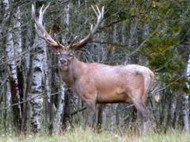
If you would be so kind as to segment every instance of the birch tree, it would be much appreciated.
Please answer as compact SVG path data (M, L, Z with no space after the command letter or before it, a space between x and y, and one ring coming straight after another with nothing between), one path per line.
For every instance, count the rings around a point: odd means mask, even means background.
M7 27L7 32L3 34L7 35L6 36L6 49L7 65L8 63L7 69L9 76L9 81L11 97L11 103L13 104L18 103L21 101L22 97L22 92L23 88L22 79L22 74L20 74L21 70L20 66L19 66L21 59L20 61L18 57L21 55L22 50L21 45L21 37L20 18L20 10L18 6L15 10L16 11L13 15L12 19L13 19L9 27ZM21 105L17 105L12 107L13 114L13 118L14 124L17 130L20 132L22 131L22 112ZM5 19L8 18L12 18L10 17L11 15L13 10L12 8L12 4L10 1L4 0L5 14Z
M42 129L42 117L43 101L43 97L45 81L45 69L47 64L46 63L46 42L35 33L35 38L33 47L34 47L31 53L32 54L31 59L31 76L30 83L31 81L29 92L29 98L31 99L30 103L31 111L30 117L31 125L32 132L36 133L40 133ZM43 16L38 18L41 23L42 25ZM34 11L32 11L33 13L33 18L34 18L35 10L33 9Z

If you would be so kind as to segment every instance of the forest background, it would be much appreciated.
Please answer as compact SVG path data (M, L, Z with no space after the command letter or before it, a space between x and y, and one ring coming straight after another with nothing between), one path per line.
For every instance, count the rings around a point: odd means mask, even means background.
M93 42L77 53L78 58L85 62L97 62L112 65L137 64L143 65L149 67L155 72L156 78L155 84L151 92L147 105L153 117L157 131L166 131L171 128L186 131L190 130L189 116L190 72L190 0L97 0L38 0L36 3L37 9L44 4L51 3L45 16L45 25L48 32L57 39L68 45L76 35L80 39L86 36L89 32L90 28L90 24L96 22L96 18L90 5L105 6L105 16L102 26L95 35ZM85 113L85 104L78 98L72 95L70 91L60 79L58 74L57 63L58 60L55 52L48 48L45 42L36 35L34 27L34 22L31 17L31 9L32 1L28 0L1 0L0 3L0 133L5 133L15 132L19 134L32 132L37 133L45 132L51 134L58 134L77 125L85 125L84 121L87 116ZM123 129L137 129L142 120L141 116L137 112L133 105L117 104L99 107L96 124L106 130Z

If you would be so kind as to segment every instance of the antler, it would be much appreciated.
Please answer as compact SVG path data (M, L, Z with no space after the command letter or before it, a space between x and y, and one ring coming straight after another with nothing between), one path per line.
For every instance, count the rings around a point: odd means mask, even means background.
M98 28L103 20L104 14L104 7L101 8L101 10L97 7L99 6L93 7L92 5L92 8L95 13L97 17L97 22L95 26L93 28L93 25L91 25L90 33L84 38L76 43L73 44L69 46L71 49L75 49L76 50L81 48L87 44L88 42L92 41L93 36L96 32Z
M53 39L49 33L48 35L48 33L43 25L43 17L46 11L50 4L50 2L44 9L44 5L41 7L39 12L39 16L37 19L35 12L35 7L32 3L32 18L34 19L35 23L35 28L37 33L40 38L44 39L47 43L47 44L56 49L63 48L65 48L65 46L64 46L58 42Z

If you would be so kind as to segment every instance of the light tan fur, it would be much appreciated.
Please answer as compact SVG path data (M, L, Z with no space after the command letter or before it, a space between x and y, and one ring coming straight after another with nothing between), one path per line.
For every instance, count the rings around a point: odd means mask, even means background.
M66 71L64 66L60 65L60 74L63 80L68 86L72 88L73 93L79 96L86 102L93 100L93 104L104 103L133 103L133 101L138 100L138 102L142 102L143 104L146 102L148 95L147 96L150 86L154 79L154 75L152 71L148 68L143 66L133 64L129 65L111 66L103 64L95 63L85 63L80 61L76 58L73 58L70 62Z

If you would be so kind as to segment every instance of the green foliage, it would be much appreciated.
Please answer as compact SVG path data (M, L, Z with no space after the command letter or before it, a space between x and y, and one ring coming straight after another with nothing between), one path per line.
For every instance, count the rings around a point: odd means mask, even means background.
M141 54L146 56L149 60L150 64L153 69L159 73L161 80L167 84L172 83L172 89L177 90L182 89L187 80L182 79L178 79L184 71L187 63L183 58L183 56L180 51L181 51L182 44L184 40L184 35L188 30L187 26L190 21L189 16L189 8L188 1L166 1L162 0L160 1L152 1L152 4L146 5L146 9L143 8L143 11L146 11L146 19L141 19L144 24L148 24L151 27L150 32L156 30L156 32L146 43L144 47L141 51ZM140 9L137 11L141 11L142 5ZM180 83L184 85L176 85Z

